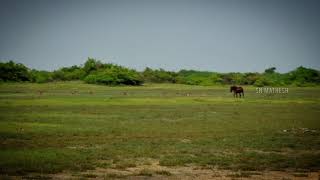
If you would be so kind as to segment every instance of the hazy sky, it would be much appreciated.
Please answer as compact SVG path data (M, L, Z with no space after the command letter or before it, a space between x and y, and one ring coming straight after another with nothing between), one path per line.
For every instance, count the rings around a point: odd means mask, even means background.
M23 63L32 68L51 70L64 66L78 65L83 63L89 57L100 59L106 62L111 62L141 70L147 66L154 68L163 68L168 70L191 69L225 72L238 71L236 72L262 71L269 66L276 66L280 72L285 72L293 69L300 65L320 69L320 0L181 0L49 0L0 0L0 61L13 60Z

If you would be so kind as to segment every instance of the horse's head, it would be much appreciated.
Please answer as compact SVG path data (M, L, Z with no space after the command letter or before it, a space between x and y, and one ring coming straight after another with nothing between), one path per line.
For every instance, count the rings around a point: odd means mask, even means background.
M230 92L234 91L238 88L235 86L231 86L230 88Z

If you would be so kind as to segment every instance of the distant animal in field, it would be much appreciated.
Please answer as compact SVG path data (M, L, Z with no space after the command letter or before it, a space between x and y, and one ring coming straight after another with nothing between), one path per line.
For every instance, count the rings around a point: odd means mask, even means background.
M233 92L234 97L237 98L238 98L238 93L240 98L243 97L244 99L244 91L242 87L232 86L230 88L230 92Z
M124 94L125 96L129 94L127 92L123 92L123 96Z

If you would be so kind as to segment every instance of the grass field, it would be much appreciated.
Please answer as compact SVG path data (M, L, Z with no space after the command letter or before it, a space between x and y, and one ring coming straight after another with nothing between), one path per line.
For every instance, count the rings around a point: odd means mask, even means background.
M110 87L84 84L80 82L61 82L42 84L20 83L0 83L0 174L23 176L30 173L56 173L64 171L77 172L99 168L122 169L137 167L141 165L149 166L156 161L162 167L186 167L190 165L203 168L215 167L221 169L248 171L275 170L311 171L320 170L320 87L301 88L289 87L289 94L257 94L254 87L245 87L245 99L234 99L227 86L208 87L166 84L149 84L137 87ZM150 172L145 168L140 175L148 176L153 174L170 175L169 171ZM95 177L95 174L87 174L86 177ZM119 177L116 173L109 177Z

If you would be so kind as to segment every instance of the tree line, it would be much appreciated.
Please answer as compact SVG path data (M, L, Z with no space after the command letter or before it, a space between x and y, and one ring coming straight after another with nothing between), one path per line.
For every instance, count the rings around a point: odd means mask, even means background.
M314 69L303 67L301 66L287 73L281 73L277 72L275 67L268 68L262 73L255 72L243 73L236 72L226 73L211 72L207 71L185 70L181 70L177 72L171 71L167 71L163 69L152 69L147 67L144 71L140 72L126 67L110 63L104 63L98 60L89 57L84 64L79 66L75 65L70 67L65 67L52 71L44 71L31 69L20 63L16 63L12 61L6 62L0 62L0 82L24 82L22 81L41 83L56 81L64 81L81 80L87 83L95 84L114 85L141 85L146 82L155 83L175 83L193 85L205 85L203 86L231 84L244 85L252 85L260 87L265 86L282 86L286 85L303 86L311 86L320 84L320 71Z

